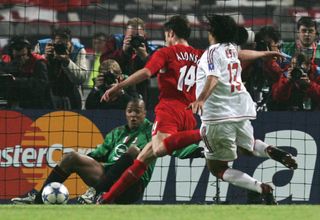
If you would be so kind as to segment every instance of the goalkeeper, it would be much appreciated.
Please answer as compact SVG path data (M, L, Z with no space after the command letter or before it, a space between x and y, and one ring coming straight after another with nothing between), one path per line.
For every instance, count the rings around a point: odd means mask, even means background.
M134 99L128 102L126 109L126 114L127 124L114 129L106 135L104 143L100 145L88 155L83 155L76 152L72 152L65 154L60 162L51 172L39 192L28 193L27 197L19 198L15 198L11 199L12 203L17 204L43 204L41 194L43 189L48 183L55 182L63 183L72 173L77 173L90 188L86 193L78 198L79 203L93 203L95 198L99 193L107 191L118 179L121 175L133 162L140 151L151 139L152 123L146 117L145 102L141 99ZM133 203L142 198L144 190L151 178L155 163L153 162L138 182L133 185L125 192L115 200L115 203L122 204L128 204ZM180 151L174 152L174 156L181 158L199 157L202 156L202 149L196 145L192 145Z

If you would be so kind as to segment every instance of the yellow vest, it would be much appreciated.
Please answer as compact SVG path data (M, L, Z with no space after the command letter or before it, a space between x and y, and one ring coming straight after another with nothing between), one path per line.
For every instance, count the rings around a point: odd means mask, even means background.
M93 68L89 76L88 85L89 88L93 88L94 84L94 79L98 76L99 72L100 62L100 54L96 54L95 57Z

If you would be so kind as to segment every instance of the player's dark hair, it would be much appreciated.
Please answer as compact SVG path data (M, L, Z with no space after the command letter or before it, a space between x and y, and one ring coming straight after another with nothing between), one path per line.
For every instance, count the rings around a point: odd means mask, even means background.
M239 43L239 28L234 19L229 16L223 15L222 15L211 14L206 16L209 22L209 30L208 30L215 38L218 43Z
M185 16L177 15L173 16L164 24L164 30L166 31L171 30L176 34L178 38L186 39L187 41L190 36L191 32L191 28L189 22Z
M127 106L129 103L139 104L141 101L143 103L144 109L146 109L146 105L142 97L141 98L141 94L140 96L135 96L131 98L130 97L130 101L129 99Z
M238 26L238 34L235 40L235 43L239 45L245 44L247 41L249 36L248 32L246 28L242 26Z

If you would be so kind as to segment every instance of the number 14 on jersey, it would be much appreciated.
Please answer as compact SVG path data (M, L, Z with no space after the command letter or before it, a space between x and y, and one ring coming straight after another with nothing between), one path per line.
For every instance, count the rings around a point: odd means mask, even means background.
M186 65L181 68L180 69L180 74L178 82L177 88L179 91L183 91L183 89L184 85L188 86L186 91L189 92L189 91L195 83L196 77L196 66L193 66L193 65L188 68L188 66Z

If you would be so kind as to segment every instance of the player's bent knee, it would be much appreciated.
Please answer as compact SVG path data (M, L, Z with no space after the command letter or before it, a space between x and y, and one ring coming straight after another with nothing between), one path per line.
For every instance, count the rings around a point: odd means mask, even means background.
M167 149L165 148L163 144L162 144L158 146L153 148L153 155L156 157L161 157L167 155L168 155Z
M78 152L71 151L71 152L66 153L64 154L60 163L60 166L70 166L71 164L75 164L78 160L79 162L80 156Z
M138 160L145 163L145 164L149 164L151 162L155 160L155 155L154 157L153 149L151 145L147 145L147 146L143 148L143 149L139 154L137 157Z
M159 149L158 148L154 148L156 149L153 149L153 154L155 157L159 157L160 155Z
M253 154L253 152L251 152L246 149L239 147L237 147L237 153L241 155L251 156L255 156Z
M66 160L70 160L72 161L77 160L79 159L79 155L78 152L72 151L67 153L66 152L63 156L63 159Z
M220 179L224 179L222 178L224 173L228 168L229 167L220 167L222 168L213 169L212 171L213 175Z
M229 168L227 162L217 161L215 162L208 163L208 167L211 173L215 176L220 179L224 179L222 178L225 171Z

